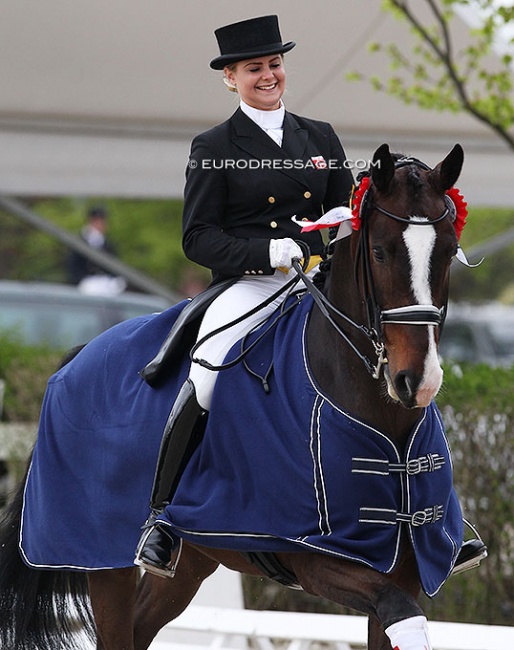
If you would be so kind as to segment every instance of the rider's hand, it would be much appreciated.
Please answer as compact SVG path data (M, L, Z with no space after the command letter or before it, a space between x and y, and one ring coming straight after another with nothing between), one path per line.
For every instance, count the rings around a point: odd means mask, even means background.
M270 260L270 264L272 268L281 268L290 269L292 266L292 259L302 259L303 255L302 251L298 244L291 238L283 238L281 239L274 239L270 240L269 252Z

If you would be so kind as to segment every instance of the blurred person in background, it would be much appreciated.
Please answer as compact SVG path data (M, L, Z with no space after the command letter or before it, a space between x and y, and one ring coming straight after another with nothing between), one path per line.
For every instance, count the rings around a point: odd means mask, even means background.
M123 291L126 287L126 283L123 278L113 276L96 264L86 256L76 251L72 251L69 256L68 265L69 276L72 283L78 285L79 289L85 293L92 294L114 295ZM80 233L80 238L92 248L113 255L117 255L115 247L106 235L108 228L108 211L104 208L99 206L90 208L87 213L86 222Z

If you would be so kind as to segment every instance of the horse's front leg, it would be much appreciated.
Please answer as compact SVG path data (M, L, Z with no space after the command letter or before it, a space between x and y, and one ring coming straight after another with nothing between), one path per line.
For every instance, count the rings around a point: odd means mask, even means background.
M181 614L187 607L205 579L213 573L219 566L219 562L206 556L198 550L184 543L180 559L176 571L175 578L166 578L145 573L138 587L135 611L134 634L134 650L146 650L159 631L169 622Z
M405 561L392 575L387 576L358 563L343 560L326 555L297 553L280 556L285 565L293 571L305 591L325 598L370 616L368 650L389 650L393 647L399 650L430 650L425 618L422 610L417 601L420 587L416 564L413 560Z
M100 570L88 573L89 590L92 608L97 630L97 650L134 650L133 635L133 621L138 569L134 568Z
M378 619L370 615L368 618L368 648L375 650L391 650L391 643L384 631L383 627Z

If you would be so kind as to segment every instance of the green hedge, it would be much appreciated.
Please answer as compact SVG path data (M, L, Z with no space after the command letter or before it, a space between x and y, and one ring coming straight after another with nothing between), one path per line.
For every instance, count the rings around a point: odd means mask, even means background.
M9 422L34 422L38 420L40 407L48 378L54 372L63 356L62 352L52 350L44 346L29 346L21 344L14 334L0 334L0 379L5 380L5 390L2 420Z
M450 579L437 597L426 607L433 619L504 624L512 625L514 618L514 369L494 368L480 366L451 367L446 369L444 390L438 400L452 449L454 464L454 483L461 502L465 518L476 525L489 550L489 556L480 568Z

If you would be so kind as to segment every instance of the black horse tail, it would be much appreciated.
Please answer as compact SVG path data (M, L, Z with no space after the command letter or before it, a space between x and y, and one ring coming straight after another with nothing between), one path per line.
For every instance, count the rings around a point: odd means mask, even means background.
M83 648L85 637L96 643L96 630L90 604L86 574L81 572L33 569L23 562L18 545L19 541L24 495L30 464L30 458L24 477L0 518L0 648L19 650L76 650ZM61 361L59 368L72 360L84 346L77 346L68 352Z
M6 509L0 522L0 647L19 650L73 650L79 648L78 632L85 634L93 641L97 638L89 601L86 573L79 572L32 569L23 562L18 545L25 484L27 479L26 475ZM80 646L84 647L84 636Z

